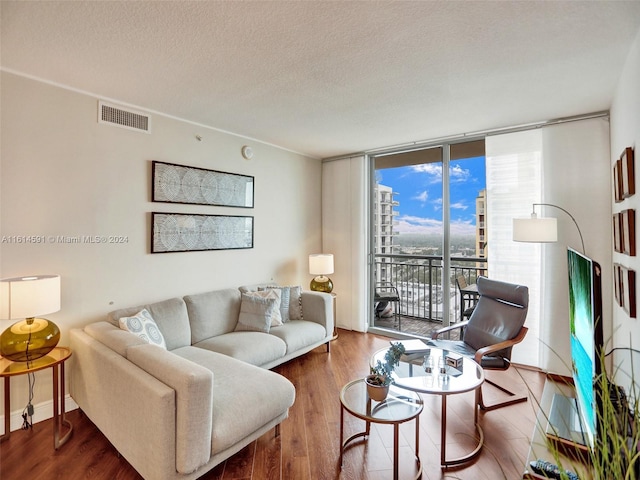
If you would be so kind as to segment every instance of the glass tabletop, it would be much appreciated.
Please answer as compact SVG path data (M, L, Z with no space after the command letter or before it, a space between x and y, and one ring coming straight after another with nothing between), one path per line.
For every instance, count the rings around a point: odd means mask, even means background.
M69 348L65 347L56 347L46 355L40 358L27 362L14 362L0 356L0 377L5 377L15 375L20 375L40 370L51 367L59 363L64 361L71 356L71 352Z
M363 379L358 379L347 384L341 391L340 398L343 405L350 413L364 420L370 420L380 423L400 423L414 418L421 413L423 406L423 402L419 395L411 391L391 385L388 396L384 401L380 402L370 399L367 393L366 385Z
M445 358L450 351L429 347L430 352L403 356L399 365L393 373L393 383L400 388L422 393L446 395L467 392L475 389L484 382L484 373L482 368L472 359L463 356L461 366L457 368L447 365ZM383 360L387 349L383 349L376 352L371 359L371 365L375 364L377 360ZM428 374L423 365L429 356L432 360L432 371ZM444 367L444 373L440 373L440 367Z

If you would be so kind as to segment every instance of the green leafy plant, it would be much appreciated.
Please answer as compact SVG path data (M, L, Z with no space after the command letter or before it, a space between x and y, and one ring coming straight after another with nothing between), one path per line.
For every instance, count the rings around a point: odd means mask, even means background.
M384 361L378 360L375 365L371 367L369 376L367 380L369 384L381 386L388 386L391 382L391 374L399 364L401 356L405 353L405 348L403 344L399 342L392 342L390 347L385 354Z

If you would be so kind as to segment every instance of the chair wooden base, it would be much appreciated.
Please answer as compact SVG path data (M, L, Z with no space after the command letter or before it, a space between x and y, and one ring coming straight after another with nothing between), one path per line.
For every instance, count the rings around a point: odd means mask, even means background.
M489 411L519 403L525 402L529 399L527 395L519 395L492 381L485 378L485 383L488 383L496 388L509 395L511 397L507 400L496 402L491 404L487 404L484 402L482 392L480 392L479 399L479 404L480 408L484 411Z

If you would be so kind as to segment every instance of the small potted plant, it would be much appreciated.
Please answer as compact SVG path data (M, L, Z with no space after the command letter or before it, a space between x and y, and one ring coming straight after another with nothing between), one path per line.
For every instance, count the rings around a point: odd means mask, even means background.
M367 391L370 398L377 401L383 401L387 396L392 379L391 375L394 370L399 364L401 356L405 353L405 348L403 344L399 342L392 342L390 347L385 354L384 361L378 360L375 365L370 368L370 374L364 379L367 386Z

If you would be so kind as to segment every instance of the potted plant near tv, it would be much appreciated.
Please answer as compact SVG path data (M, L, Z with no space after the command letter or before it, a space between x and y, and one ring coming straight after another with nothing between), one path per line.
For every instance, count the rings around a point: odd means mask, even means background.
M405 353L405 346L398 342L392 342L390 347L385 354L384 361L378 360L375 365L370 368L370 374L365 377L365 382L367 387L367 391L370 398L379 402L384 400L388 394L389 389L392 379L391 374L399 364L401 356Z

